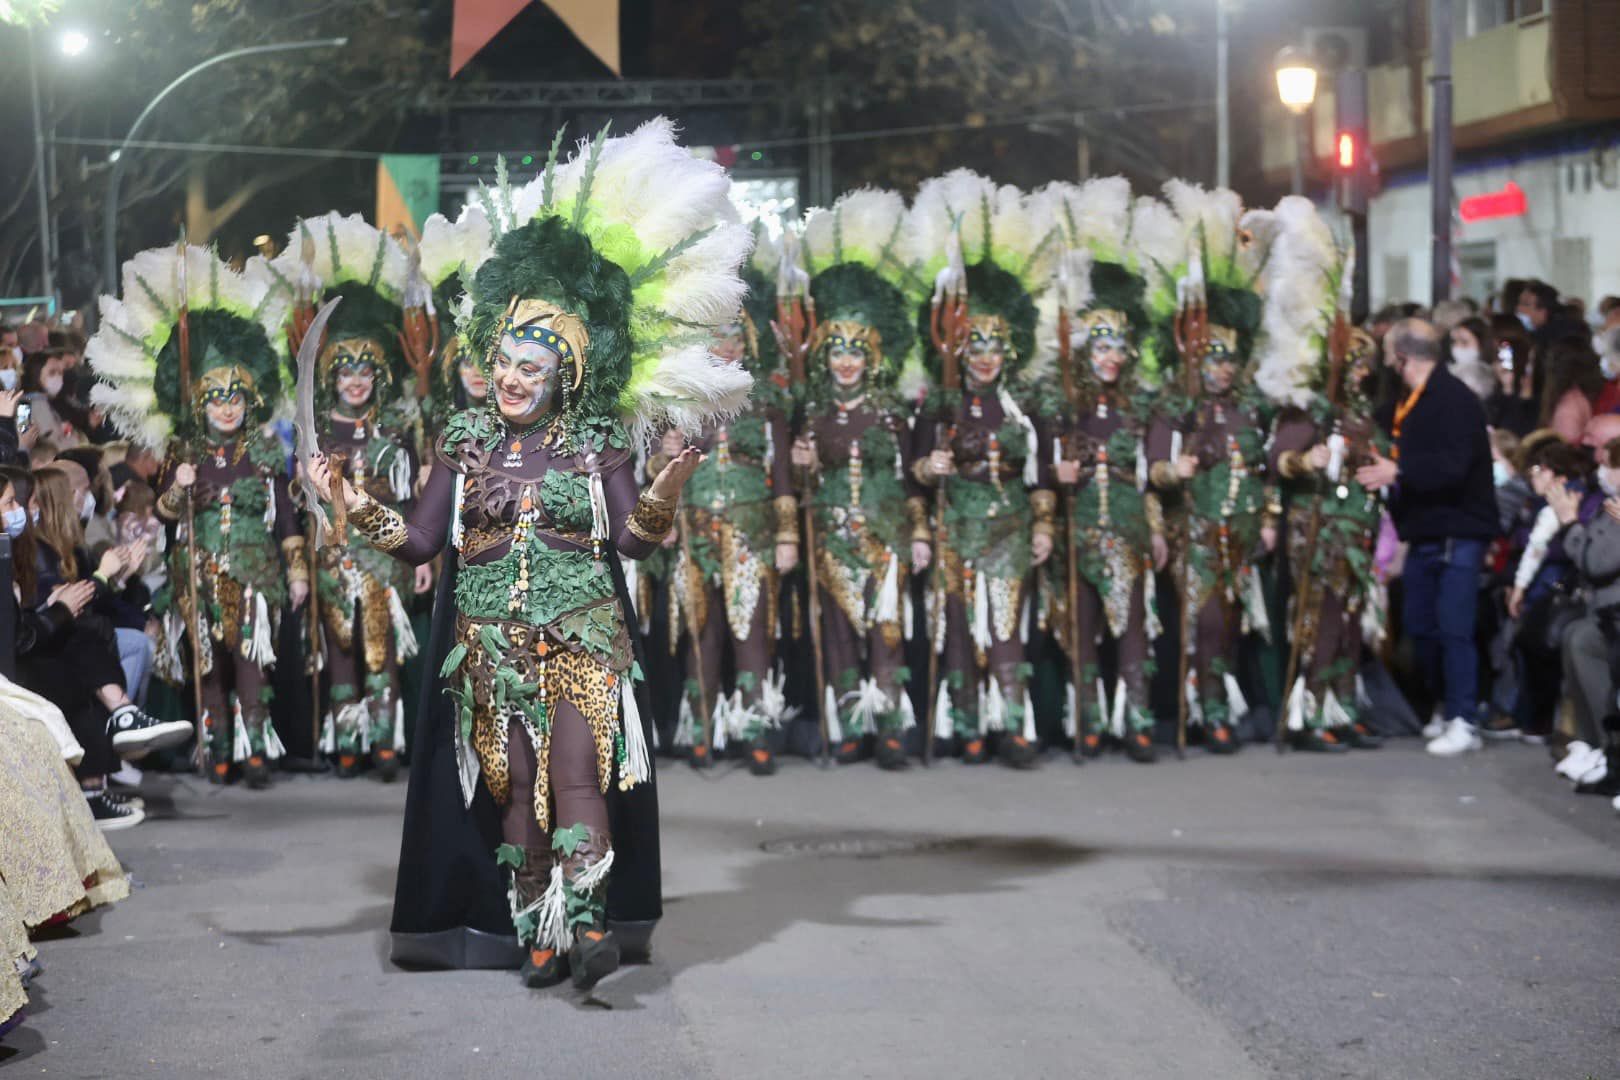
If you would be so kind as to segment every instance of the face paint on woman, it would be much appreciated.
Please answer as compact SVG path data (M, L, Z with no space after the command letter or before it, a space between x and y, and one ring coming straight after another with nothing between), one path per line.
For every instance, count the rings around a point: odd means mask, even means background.
M469 400L473 402L483 402L488 396L488 382L481 368L476 362L468 361L458 364L459 375L464 390Z
M858 346L834 345L828 349L827 365L835 386L842 391L852 391L857 389L863 384L867 363L866 351Z
M508 422L522 426L535 422L554 406L560 388L561 357L556 351L537 341L517 341L509 335L503 335L494 362L492 383L499 412Z
M1094 376L1103 386L1112 386L1118 382L1124 367L1125 355L1122 343L1118 339L1110 337L1101 337L1092 339L1088 353L1088 359Z
M996 383L1004 369L1006 349L1005 344L999 336L983 337L975 333L970 340L968 348L967 369L972 383L980 388L988 388Z
M245 397L240 393L235 393L226 398L209 400L205 406L205 414L210 429L221 436L235 435L241 428L245 419L246 405Z

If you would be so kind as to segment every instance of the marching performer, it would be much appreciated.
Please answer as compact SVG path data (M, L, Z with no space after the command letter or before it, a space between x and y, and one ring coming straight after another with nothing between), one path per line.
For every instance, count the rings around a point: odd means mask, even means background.
M607 920L648 928L659 915L657 828L649 734L636 699L638 641L619 557L645 557L671 530L680 491L701 459L698 450L683 450L640 495L634 445L671 425L691 433L745 405L750 376L708 352L717 329L735 318L745 290L737 271L752 242L747 228L727 223L729 181L721 167L696 159L673 139L673 124L660 118L619 139L599 136L564 163L554 155L528 185L489 193L497 236L491 257L470 277L462 340L484 362L491 403L454 414L437 443L431 474L408 516L312 460L310 474L323 499L336 487L351 524L374 548L410 566L432 559L449 541L457 550L435 610L433 665L447 692L426 694L430 713L413 764L394 921L396 954L467 963L465 930L485 929L495 866L508 872L509 917L527 954L523 977L530 987L554 984L571 972L575 986L586 989L617 966L621 952ZM471 856L474 835L488 843L483 861Z
M895 378L915 349L916 279L901 253L909 226L904 199L893 191L861 190L844 195L829 209L812 210L804 223L802 246L809 282L789 264L784 271L783 313L777 327L803 379L806 397L792 457L807 501L807 567L812 585L818 692L827 743L840 764L852 764L874 749L879 767L894 770L907 766L904 731L915 726L915 710L907 691L903 652L911 571L928 566L930 545L925 502L914 481L907 413L893 392Z
M432 302L402 246L357 215L332 214L300 221L272 268L294 291L292 335L298 338L320 299L340 298L319 341L318 381L314 389L319 440L333 464L356 487L381 504L408 509L415 496L421 416L414 392L418 352L431 353L431 347L411 349L406 319L421 317L420 305ZM339 777L354 777L367 754L382 781L396 777L406 740L399 666L418 649L405 606L405 597L432 587L429 566L406 567L367 546L358 536L337 535L315 556L320 647L315 650L324 664L329 696L319 749L334 756ZM406 292L416 292L409 312Z
M1061 247L1055 295L1045 298L1042 340L1057 345L1062 393L1044 396L1041 422L1050 440L1055 479L1065 498L1062 563L1064 588L1048 594L1071 666L1066 724L1079 758L1096 757L1109 740L1118 740L1132 760L1149 764L1156 759L1149 696L1149 642L1160 632L1154 604L1154 572L1167 564L1168 549L1159 497L1146 485L1145 446L1153 400L1143 380L1155 358L1146 305L1146 274L1180 248L1178 230L1166 207L1149 198L1134 203L1124 178L1098 178L1080 186L1053 183L1033 200L1040 228L1052 228ZM1116 644L1117 676L1110 696L1099 665L1099 644L1106 636Z
M690 763L699 768L713 764L713 753L734 741L748 746L750 770L756 775L771 775L776 767L770 734L788 719L783 674L774 664L779 575L791 572L798 563L797 500L792 490L789 457L791 400L778 370L775 342L760 335L762 319L768 336L775 295L764 272L774 272L774 245L759 243L745 276L750 294L735 320L723 325L711 348L715 355L755 376L753 395L747 412L709 426L692 444L705 456L685 488L674 576L676 599L689 642L686 719L678 744L690 743ZM720 682L725 653L730 652L735 688L728 696ZM661 454L650 461L649 480L668 462Z
M1267 403L1253 385L1250 362L1262 319L1260 282L1273 224L1269 210L1244 212L1236 192L1210 191L1172 179L1164 190L1185 236L1184 257L1169 275L1180 287L1158 293L1177 300L1157 311L1160 336L1174 343L1163 351L1168 363L1148 447L1150 483L1166 505L1173 565L1181 609L1178 749L1184 748L1188 725L1204 727L1205 744L1214 754L1233 754L1241 747L1233 727L1247 710L1236 676L1239 643L1251 629L1270 633L1255 558L1275 548L1280 505L1266 478Z
M1035 730L1023 641L1027 571L1051 556L1055 526L1055 494L1044 485L1036 433L1018 380L1022 368L1033 359L1037 318L1034 294L1046 285L1050 272L1041 262L1044 245L1021 194L964 169L923 183L911 211L913 256L935 279L935 293L928 314L933 346L929 359L939 380L915 420L916 480L935 495L935 584L931 596L933 648L943 659L943 674L931 691L935 734L955 733L967 764L989 760L988 734L1001 732L997 754L1009 765L1025 769L1036 764Z
M430 351L432 366L423 401L424 420L430 436L434 438L455 411L484 405L488 389L478 358L463 350L454 320L471 269L482 261L490 244L491 228L482 207L470 202L454 222L439 214L431 215L423 224L419 246L420 278L432 291L421 306L438 346Z
M218 784L237 766L249 788L268 786L270 763L284 751L270 720L268 671L274 664L278 625L284 605L303 606L311 588L300 524L289 497L287 454L267 423L283 392L285 296L259 263L238 274L207 249L185 246L148 250L123 267L123 300L104 299L102 326L85 351L99 378L91 397L133 443L169 454L159 487L158 514L179 525L167 582L152 601L159 628L158 673L177 686L193 671L201 726L199 753Z
M1377 635L1383 622L1382 588L1372 568L1382 509L1380 494L1356 483L1356 469L1388 451L1387 440L1375 424L1364 381L1376 364L1376 343L1347 320L1354 254L1342 248L1328 225L1308 200L1290 196L1277 205L1279 232L1268 267L1267 344L1256 376L1263 391L1286 408L1278 419L1270 454L1286 498L1286 545L1292 582L1291 649L1285 689L1285 729L1294 748L1319 753L1377 747L1383 741L1359 716L1358 672L1367 629Z

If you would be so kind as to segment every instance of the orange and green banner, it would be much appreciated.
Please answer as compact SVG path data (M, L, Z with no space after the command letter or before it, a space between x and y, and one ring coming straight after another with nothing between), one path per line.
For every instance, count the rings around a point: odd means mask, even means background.
M440 167L437 155L395 154L381 156L378 163L376 226L391 234L402 228L418 239L425 219L439 209L440 181Z
M452 78L490 41L495 37L524 9L529 6L531 0L454 0L449 74ZM545 4L584 45L615 75L620 75L620 0L545 0Z

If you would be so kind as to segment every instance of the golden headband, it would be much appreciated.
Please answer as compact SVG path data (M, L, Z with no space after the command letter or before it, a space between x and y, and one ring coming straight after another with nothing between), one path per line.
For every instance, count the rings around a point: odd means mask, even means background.
M344 366L370 366L378 377L386 381L390 378L390 371L383 346L373 338L363 337L347 337L329 341L321 353L319 375L323 383L333 376L335 367Z
M1012 359L1016 358L1016 351L1012 342L1010 326L1004 317L998 314L981 314L970 317L970 340L976 339L984 342L999 341L1002 345L1007 358Z
M571 390L578 390L583 382L589 337L583 319L543 299L514 297L510 301L499 330L491 340L487 358L491 370L502 338L509 335L519 341L538 341L557 352L563 361L571 363L575 372Z
M1123 311L1111 309L1093 309L1081 313L1075 321L1075 328L1088 340L1103 338L1114 338L1122 341L1126 339L1129 329L1129 320Z
M228 401L232 397L238 394L255 407L262 402L252 373L243 366L231 364L214 367L203 373L197 380L193 390L193 398L196 408L202 408L211 403Z
M1205 356L1206 360L1213 362L1238 362L1240 358L1238 354L1238 332L1232 328L1212 324L1208 329L1209 343Z
M882 363L881 333L874 327L855 320L831 320L818 325L813 344L813 351L819 355L825 350L836 347L862 351L870 364Z

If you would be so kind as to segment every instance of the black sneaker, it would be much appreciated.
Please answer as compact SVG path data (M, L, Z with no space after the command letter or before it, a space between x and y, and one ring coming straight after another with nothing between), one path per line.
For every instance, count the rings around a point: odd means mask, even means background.
M114 831L139 825L145 818L144 810L108 798L105 790L85 791L85 797L97 825L102 831Z
M114 750L121 755L147 752L177 745L188 740L194 732L192 723L181 720L163 722L145 713L132 703L126 703L113 710L108 720L107 728Z
M144 812L146 805L143 798L137 795L130 795L114 790L110 786L102 790L103 798L116 805L127 806Z

